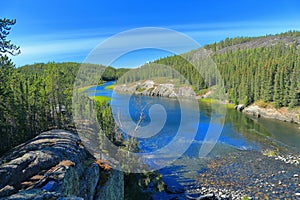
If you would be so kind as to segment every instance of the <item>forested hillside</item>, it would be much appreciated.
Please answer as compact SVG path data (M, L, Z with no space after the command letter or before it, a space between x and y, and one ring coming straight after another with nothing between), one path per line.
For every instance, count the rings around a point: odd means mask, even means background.
M273 102L276 107L288 106L291 107L298 106L300 102L300 85L299 80L300 58L299 50L298 50L295 42L292 46L288 46L282 43L280 43L272 47L262 47L254 49L248 49L237 51L229 51L223 54L218 54L214 55L214 59L223 77L229 100L236 103L242 103L247 105L256 101Z
M300 32L291 31L282 34L253 38L239 38L227 39L215 44L205 46L205 48L211 51L211 56L218 68L223 79L228 101L238 104L241 103L247 105L257 101L261 101L273 103L275 107L283 107L287 106L292 108L300 105L300 53L299 49L300 39ZM215 84L213 80L208 80L200 75L189 62L182 57L190 57L199 51L196 50L180 56L172 56L160 59L154 62L170 66L180 72L194 87L197 91L205 89Z
M7 37L10 33L11 28L16 22L16 20L5 19L0 19L0 138L1 142L0 149L0 154L14 146L15 146L32 138L43 131L53 128L62 128L66 129L73 128L72 101L74 82L80 67L85 68L85 73L89 73L87 77L100 84L104 81L117 79L129 69L115 69L111 67L106 67L101 65L89 64L83 64L71 62L59 63L50 62L45 64L41 63L15 68L14 64L9 56L16 56L21 53L20 47L12 43ZM109 109L108 105L97 105L98 112ZM80 86L86 86L86 80L81 80ZM112 116L106 116L105 120L111 120ZM96 69L98 73L93 73Z
M14 25L15 21L4 19L1 24L0 89L0 136L1 142L0 153L35 136L36 134L51 128L67 128L72 126L72 98L74 81L81 64L72 62L64 63L39 63L16 68L6 54L16 55L20 53L19 47L12 44L5 38L9 34L10 26ZM271 103L276 107L288 107L292 108L300 105L300 53L299 49L300 39L300 32L291 31L286 33L255 38L240 38L226 39L218 43L205 46L210 52L212 58L216 64L224 82L226 97L230 102L247 105L257 101ZM176 74L162 69L160 64L170 66L184 76L193 86L196 92L206 91L217 82L208 74L215 73L212 68L202 73L203 77L197 71L184 57L191 58L200 51L196 49L181 56L172 56L160 59L153 62L156 66L146 64L143 71L134 70L123 76L129 69L116 69L99 65L84 64L84 67L94 70L96 66L103 71L100 81L115 80L122 76L122 82L128 82L137 81L148 77L166 75L173 79ZM99 77L88 77L94 79Z
M35 136L41 132L53 128L61 128L68 129L73 127L72 116L72 100L74 81L81 64L69 62L67 63L50 63L45 64L41 63L26 66L19 68L14 68L13 64L11 63L5 67L3 65L0 70L2 83L0 97L1 101L0 108L1 112L0 117L0 134L1 144L0 153ZM127 70L121 69L120 71L110 67L107 71L104 66L96 66L104 71L103 75L99 81L99 85L102 80L112 80L117 79L117 73L119 76ZM87 68L95 65L87 64L82 66Z
M282 33L273 35L269 35L257 37L243 37L227 38L217 43L216 42L212 44L205 45L205 48L213 51L219 53L224 53L225 51L234 50L248 49L251 48L268 47L273 46L281 42L287 45L292 45L295 41L298 45L300 42L300 32L296 31L290 31Z

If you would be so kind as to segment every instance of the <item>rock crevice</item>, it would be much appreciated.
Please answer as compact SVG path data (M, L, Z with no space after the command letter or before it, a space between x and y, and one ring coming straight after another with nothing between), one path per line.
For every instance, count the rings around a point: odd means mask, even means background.
M79 137L77 135L65 130L53 130L42 133L35 138L11 150L1 157L0 176L0 199L67 199L85 199L89 200L106 198L104 199L123 199L124 195L124 190L123 173L112 169L108 171L97 164L94 157L81 145ZM100 180L102 171L109 174L108 179L104 182ZM102 182L102 185L98 184Z

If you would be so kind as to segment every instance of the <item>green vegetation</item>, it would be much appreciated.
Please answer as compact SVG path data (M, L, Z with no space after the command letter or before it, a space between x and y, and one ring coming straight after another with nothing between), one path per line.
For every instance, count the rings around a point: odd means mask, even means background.
M75 78L80 67L86 67L85 73L89 73L91 80L97 80L98 73L94 73L95 78L91 72L97 70L103 73L101 78L98 82L99 84L106 80L113 78L117 78L125 73L127 69L116 69L110 68L106 71L104 66L100 65L73 63L74 62L60 63L48 62L50 63L39 63L31 65L27 65L20 68L15 68L13 62L8 58L7 54L16 55L20 54L20 48L13 44L7 38L11 29L11 26L15 24L17 20L0 19L0 54L0 138L1 142L0 149L0 154L9 149L35 136L39 133L46 130L54 128L61 128L68 129L73 127L72 110L72 97ZM81 86L79 90L86 90L90 85L83 88ZM79 85L84 86L84 79ZM101 102L104 98L96 99ZM115 73L111 77L111 71Z
M145 80L154 80L157 84L164 83L169 83L171 82L177 86L185 84L190 83L194 86L196 91L198 90L205 89L206 87L203 79L197 71L193 66L193 65L188 62L180 56L171 56L146 64L139 68L129 71L131 72L123 75L118 81L119 84L126 83L130 83Z
M256 106L257 105L262 108L267 108L270 104L261 100L260 100L256 102Z
M300 105L300 84L299 80L300 54L295 42L292 46L287 46L281 43L280 43L272 47L262 47L260 48L232 51L220 54L215 54L213 57L217 65L224 80L228 100L232 102L248 105L256 101L273 102L276 107L294 107Z
M86 86L78 88L77 91L79 92L83 92L88 89L94 86L97 86L95 85L89 85L91 86Z
M102 75L104 81L109 81L116 80L128 71L130 70L128 69L122 68L116 69L112 67L107 67Z
M252 199L247 196L245 196L241 198L243 199L241 200L249 200Z
M72 97L75 78L79 69L82 65L78 63L69 62L67 63L51 63L39 63L31 65L27 65L20 68L14 68L12 63L6 66L1 64L0 73L4 81L7 85L1 85L3 91L0 95L0 99L4 99L0 105L1 114L0 115L0 137L3 142L0 149L0 153L29 139L41 132L53 128L61 128L68 129L73 127L72 114ZM97 68L105 70L105 66L86 64L87 69L89 67L93 70ZM93 85L91 85L77 88L79 92L87 89ZM110 98L97 97L95 101L106 101ZM97 84L101 84L106 77L102 77Z
M200 103L211 104L218 104L223 103L225 102L221 102L218 100L210 98L200 98L199 101ZM234 104L232 104L228 103L230 104L225 104L226 108L232 109L234 108Z
M227 100L235 104L243 104L247 105L259 101L261 105L263 103L273 104L276 108L283 107L288 107L293 108L300 105L300 52L296 40L292 45L287 45L280 42L274 46L243 49L230 50L219 52L214 52L216 50L234 45L251 41L258 38L237 38L233 39L228 39L212 45L208 45L205 47L213 52L211 56L217 66L223 80ZM209 68L204 73L203 78L194 66L182 57L191 58L198 50L193 51L183 55L183 57L176 55L160 59L154 62L157 66L153 65L149 68L150 63L143 66L146 70L140 70L139 73L131 73L126 76L125 82L137 81L145 79L149 76L164 74L171 79L175 77L176 72L165 72L162 66L169 66L182 75L193 87L198 95L203 90L209 89L217 84L217 80L210 74L216 74L213 68ZM278 35L282 37L290 37L299 36L300 32L291 31ZM266 38L274 36L263 36Z
M167 80L175 84L186 84L186 80L190 83L198 94L204 94L216 84L216 80L208 75L214 71L204 73L203 78L192 65L180 56L172 56L164 58L127 73L128 69L116 69L100 65L73 63L75 62L59 63L39 63L16 68L7 54L14 56L20 54L20 48L12 43L7 39L11 26L15 24L16 20L0 19L1 28L0 53L0 136L1 142L0 153L33 137L40 132L53 128L68 128L73 127L72 110L72 98L75 76L82 65L87 69L84 73L89 73L100 69L102 76L97 85L109 80L118 80L122 83L144 80L155 77L162 82L166 82L166 78L160 77L170 77ZM292 108L300 105L300 83L299 79L300 53L296 43L289 46L280 43L274 46L239 50L231 50L220 53L214 52L212 56L223 78L228 102L249 104L255 102L263 107L269 105L277 107L287 106ZM252 38L237 38L224 41L205 47L214 51L231 45L244 43L255 39ZM106 97L94 97L100 110L109 110L107 103L110 99ZM112 126L113 121L108 111L101 112L103 121L109 119L103 126ZM85 85L83 81L74 87L80 92L92 86ZM280 35L292 37L300 35L299 32L290 32ZM197 50L185 54L185 56L192 56ZM166 65L175 70L167 70L161 65ZM97 80L97 73L90 79ZM113 86L109 86L105 89L113 89ZM207 103L213 101L201 99ZM135 146L133 140L130 149Z
M199 96L205 95L208 91L209 93L209 89L196 90L195 86L194 88L193 86L193 90L196 91L196 95Z
M108 90L113 90L115 85L108 85L110 86L106 86L105 89Z
M268 157L273 157L277 156L277 155L276 151L272 150L265 150L261 153L264 153L262 154Z
M111 98L103 96L85 97L90 100L87 105L72 108L72 98L75 78L81 66L86 67L88 73L100 69L102 75L97 84L103 83L103 81L116 80L126 83L157 77L158 83L165 83L166 79L161 77L167 77L175 84L186 84L186 80L191 84L198 95L206 93L216 84L216 80L208 74L216 73L212 70L204 73L203 78L192 65L180 56L172 56L158 60L151 64L147 64L140 69L133 70L127 74L128 69L116 69L99 65L69 62L65 63L39 63L16 68L7 54L14 56L20 54L20 48L12 43L7 39L12 25L16 24L16 20L0 19L0 133L0 154L9 149L35 136L42 131L54 128L74 129L72 110L77 109L81 110L85 106L90 108L89 113L96 112L98 123L101 129L95 139L99 148L104 152L109 152L103 141L104 136L120 147L124 160L122 167L128 171L134 171L125 164L140 163L136 160L131 160L126 156L128 151L135 152L139 151L137 140L133 137L123 138L122 133L117 126L112 115L112 111L108 102ZM217 54L217 51L232 45L245 43L254 40L254 38L235 38L226 40L205 47L213 51L212 56L223 78L227 97L230 102L249 104L255 102L262 107L273 105L277 107L288 107L293 108L300 105L300 83L299 79L300 59L300 53L296 43L290 46L280 43L274 46L240 50L232 50ZM157 178L156 174L149 173L142 176L140 183L146 189L150 182L155 182L157 190L161 191L164 187L161 177ZM225 119L235 122L239 129L253 130L247 117L239 118L236 113L231 114L230 110ZM84 84L86 80L82 80L79 84L74 86L79 93L93 86ZM280 36L299 36L300 32L289 32ZM199 99L203 103L216 103L214 99ZM273 151L266 151L264 155L273 156L277 153ZM173 71L166 70L160 66L165 65L172 67ZM97 81L97 72L89 78ZM128 187L130 175L124 177ZM95 104L95 110L89 105L93 100ZM133 182L137 183L136 175L132 175ZM196 51L192 51L185 56L192 56ZM114 86L108 86L104 89L113 89ZM252 137L262 137L254 133ZM133 187L139 185L132 183ZM184 76L179 78L178 74Z
M89 89L90 88L96 86L100 86L98 85L90 85L88 86L80 87L76 90L79 92L84 92L84 91ZM108 90L113 90L115 85L108 85L110 86L106 86L105 89Z
M205 48L208 49L212 50L215 52L217 51L225 48L228 47L245 43L255 40L260 39L271 37L277 37L275 36L284 37L295 37L300 36L300 32L296 31L289 31L287 32L273 35L269 35L257 37L243 37L227 38L217 43L216 42L212 44L205 45Z
M210 98L202 98L198 100L200 101L198 102L205 103L209 103L209 104L213 103L213 101L217 101ZM214 103L215 103L216 102L214 102Z
M91 96L90 98L97 102L103 103L101 102L107 102L111 100L111 98L110 97L102 96Z

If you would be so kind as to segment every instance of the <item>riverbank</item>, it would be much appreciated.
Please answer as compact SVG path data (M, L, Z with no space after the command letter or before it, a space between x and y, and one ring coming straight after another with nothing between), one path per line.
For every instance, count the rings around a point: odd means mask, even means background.
M298 164L294 163L289 163L279 159L275 156L266 155L259 151L254 150L242 151L242 150L224 155L220 155L210 159L209 158L205 159L206 163L200 171L196 183L192 185L183 186L178 183L168 182L164 183L166 188L171 187L172 191L167 189L152 196L153 200L164 199L212 199L225 200L230 199L234 200L265 199L298 199L300 196L299 188L300 184L299 177L300 173ZM296 155L294 158L299 159Z
M195 142L194 146L188 150L188 156L184 155L182 160L174 163L162 172L163 180L167 178L173 178L165 183L165 191L153 195L151 199L188 199L189 197L196 199L266 199L294 199L298 198L299 192L299 182L297 178L299 174L299 163L298 154L293 154L289 151L282 151L280 147L276 148L267 143L262 145L260 144L272 140L280 141L273 144L285 146L284 150L291 144L273 137L272 133L268 132L254 120L250 119L244 115L231 109L227 114L227 124L224 128L220 140L219 149L215 149L212 153L212 156L204 160L198 158L198 151L195 151L201 143ZM209 123L211 105L208 103L219 103L212 99L200 97L199 101L207 103L202 105L203 114L200 129L206 132L206 127ZM151 99L152 104L160 104L165 102L167 110L176 108L170 104L175 101L170 101L166 98L151 98L134 96L140 101L146 101ZM140 143L142 150L151 148L159 142L160 145L162 140L156 140L154 136L150 141ZM158 139L170 136L170 132L176 131L175 122L166 124L168 130L159 135ZM284 127L285 132L280 130L279 133L285 137L289 137L288 132L295 133ZM124 103L120 102L114 106L119 106L117 110L122 109ZM139 106L132 105L131 110L138 111ZM251 148L253 143L261 149ZM274 126L277 123L271 120L270 126ZM191 180L198 180L197 185L194 185ZM209 162L207 166L203 164L206 160ZM294 141L299 141L296 136ZM286 123L286 127L292 124ZM208 116L204 115L207 110ZM141 88L139 92L143 92ZM242 151L236 149L244 149ZM257 138L263 138L258 140Z
M147 96L156 96L172 98L181 97L191 98L195 98L196 96L195 92L193 90L190 86L184 85L178 85L174 83L159 83L155 82L152 80L147 80L145 81L135 82L133 83L120 85L116 85L113 90L117 92L117 93L130 94L140 95Z
M118 85L114 86L114 91L118 93L129 94L141 95L146 96L158 96L172 98L181 97L190 98L194 98L199 99L200 102L209 103L220 103L220 102L211 98L213 91L209 91L202 95L197 95L190 86L182 86L172 83L157 83L152 80L142 81L128 84ZM260 117L275 119L286 122L290 122L300 124L300 108L291 109L286 107L281 108L277 109L270 104L264 103L262 107L261 102L257 102L246 107L239 105L239 110L248 115L259 118ZM226 104L228 108L234 108L234 104L227 102L221 102L222 104Z
M296 199L300 197L299 189L300 185L299 178L299 169L298 165L288 164L264 155L258 151L240 151L229 155L223 156L218 159L214 159L209 162L207 170L201 174L198 180L199 186L187 191L189 193L197 193L201 196L214 194L222 199L241 199L244 197L250 197L252 199Z
M264 104L264 106L262 106L258 103L254 103L254 104L248 106L243 109L243 113L257 117L261 117L275 119L286 122L288 122L300 124L300 108L298 107L299 108L290 109L286 107L279 108L277 109L271 105L269 104Z
M275 108L271 103L267 103L260 101L247 106L242 105L244 104L236 105L232 104L228 102L221 102L221 103L229 105L228 108L233 108L246 114L256 118L262 117L270 119L274 119L286 122L288 122L300 124L300 107L292 108L285 107L279 108ZM196 98L199 98L200 102L209 103L220 103L210 98L213 93L213 91L209 90L209 91L202 95Z

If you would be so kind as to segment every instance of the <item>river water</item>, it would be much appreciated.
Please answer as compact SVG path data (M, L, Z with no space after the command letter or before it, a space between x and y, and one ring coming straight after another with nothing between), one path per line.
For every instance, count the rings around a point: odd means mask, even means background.
M159 170L163 177L170 182L175 182L187 188L195 185L198 179L199 175L207 170L210 159L220 159L225 158L236 152L259 152L263 149L273 148L299 155L300 151L300 132L299 125L267 119L252 119L247 116L232 109L228 109L226 114L224 126L221 134L216 144L211 152L204 158L199 158L199 151L210 123L219 123L211 121L211 116L214 114L210 104L199 103L200 117L196 122L190 121L191 131L196 131L196 134L191 144L182 156L169 165ZM140 148L142 152L151 152L161 148L170 143L176 134L180 125L180 118L183 109L177 101L172 99L156 97L138 96L131 96L129 99L128 96L114 93L112 90L105 90L105 87L113 83L109 82L104 85L96 88L96 96L106 96L113 97L111 104L115 118L121 114L128 115L128 111L131 119L136 123L141 119L141 112L143 117L141 123L141 127L146 126L152 121L148 114L152 105L162 105L166 112L167 116L164 126L153 136L149 138L141 138L137 140L140 142ZM154 110L151 114L155 116L159 116L163 113Z

